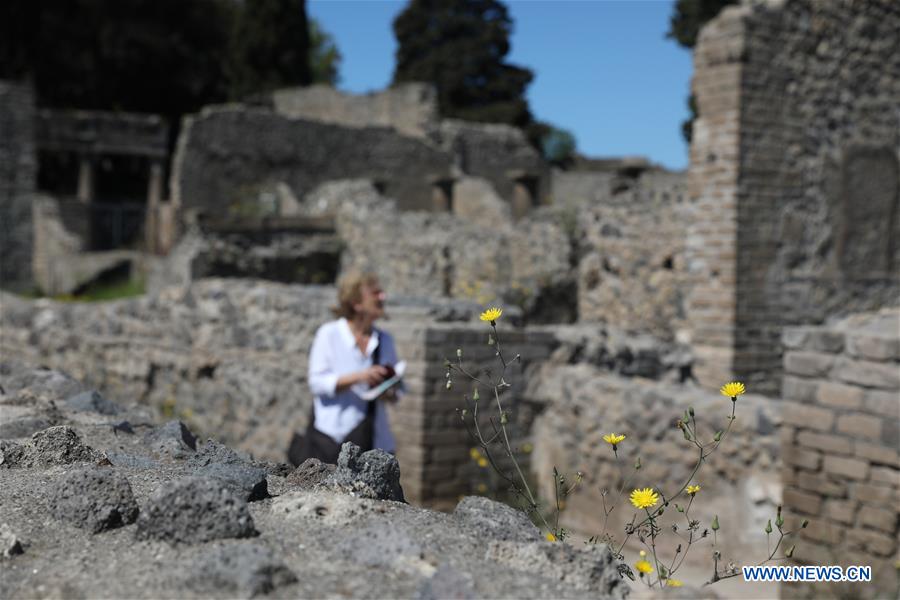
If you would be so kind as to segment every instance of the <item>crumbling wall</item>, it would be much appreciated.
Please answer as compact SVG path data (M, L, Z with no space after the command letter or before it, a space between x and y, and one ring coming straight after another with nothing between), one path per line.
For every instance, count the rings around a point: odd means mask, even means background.
M697 210L688 233L689 269L698 281L689 301L689 317L697 346L701 381L713 382L736 376L760 390L778 392L781 374L780 334L785 325L821 322L831 316L897 303L900 292L900 247L894 242L900 234L900 158L900 118L895 105L900 93L900 10L887 0L845 3L799 0L780 3L754 3L726 9L702 31L695 51L693 88L700 118L694 124L689 185Z
M244 217L253 215L259 193L284 181L300 200L318 185L329 180L349 178L367 178L383 184L385 192L397 199L401 207L408 209L424 209L429 207L432 178L447 177L452 161L450 155L419 139L401 135L391 129L382 127L351 128L307 120L288 118L268 110L244 107L212 107L186 119L179 140L174 161L171 188L174 202L181 210L199 211L214 217Z
M31 222L31 194L35 191L37 166L34 142L34 116L35 112L33 92L28 86L11 82L0 81L0 286L9 289L26 289L32 284L31 268L33 237Z
M429 129L439 118L436 93L432 85L421 83L406 83L377 92L361 95L345 94L328 85L323 85L277 90L271 94L275 111L287 117L313 120L351 127L390 127L404 135L423 138Z
M784 596L818 598L834 593L864 598L887 597L896 592L898 583L895 561L900 539L900 523L897 510L900 505L900 345L900 309L884 309L878 313L858 314L827 326L788 328L784 334L784 426L782 430L784 503L793 519L789 526L804 518L811 522L802 533L794 557L801 564L871 565L873 583L835 590L832 584L796 584L786 588Z
M596 173L585 173L585 179L601 185L593 189L595 200L569 209L577 223L578 273L578 314L581 321L610 323L629 330L649 332L663 339L674 339L685 326L685 300L689 286L685 265L685 234L692 212L685 199L683 173L649 171L634 177L620 175L607 179L598 179ZM574 188L569 180L563 188Z

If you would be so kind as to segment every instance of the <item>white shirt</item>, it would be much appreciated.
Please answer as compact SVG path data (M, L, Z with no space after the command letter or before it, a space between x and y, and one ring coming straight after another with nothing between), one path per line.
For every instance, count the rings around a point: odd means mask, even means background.
M314 396L315 428L330 437L338 443L342 443L348 434L365 419L368 403L358 396L369 388L366 384L358 384L340 392L336 392L337 379L341 376L373 366L372 354L380 345L379 362L383 365L394 366L398 361L393 339L388 333L374 328L365 353L360 351L348 322L345 317L323 324L317 331L310 351L308 379L310 388ZM383 402L377 402L374 421L374 447L393 452L395 448L395 441L391 431Z

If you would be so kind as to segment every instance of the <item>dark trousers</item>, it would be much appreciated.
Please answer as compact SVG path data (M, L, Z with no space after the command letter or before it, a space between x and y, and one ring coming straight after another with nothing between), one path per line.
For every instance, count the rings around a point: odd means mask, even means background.
M335 442L330 436L314 428L314 412L311 411L309 422L305 434L294 433L288 452L288 458L291 464L298 466L309 458L316 458L324 463L336 464L341 449L342 443ZM375 401L369 403L369 409L363 421L349 433L343 442L351 442L360 447L363 452L373 449L374 445L374 431Z

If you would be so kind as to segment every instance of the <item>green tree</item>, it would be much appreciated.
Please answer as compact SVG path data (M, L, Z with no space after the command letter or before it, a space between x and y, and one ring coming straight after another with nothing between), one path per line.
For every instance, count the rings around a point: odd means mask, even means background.
M342 57L332 36L321 28L320 24L314 19L309 19L309 59L312 76L312 82L334 86L340 82L339 68Z
M3 0L0 4L0 78L27 79L33 83L40 105L52 107L152 112L174 117L224 99L226 91L222 57L226 54L233 7L231 0L74 0Z
M228 72L230 83L230 94L233 99L239 99L249 94L259 93L286 86L307 85L311 83L309 27L304 0L245 0L235 22Z
M523 127L532 121L524 91L534 76L530 70L505 63L504 59L508 53L512 22L504 5L496 0L412 0L406 9L396 17L393 25L398 44L393 82L423 81L435 84L441 116L477 121L505 123Z
M667 36L682 46L692 50L695 46L701 27L718 15L721 10L728 5L737 4L740 0L677 0L674 5L672 14L670 18L670 27ZM690 143L692 138L693 122L698 116L694 95L688 97L689 118L682 123L682 133L686 141Z

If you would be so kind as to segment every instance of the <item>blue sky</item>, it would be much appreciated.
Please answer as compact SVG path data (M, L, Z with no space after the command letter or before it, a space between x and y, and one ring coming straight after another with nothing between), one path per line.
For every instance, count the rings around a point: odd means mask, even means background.
M535 76L528 90L529 104L536 117L571 131L577 138L579 151L590 156L642 155L673 170L687 167L687 148L681 136L680 125L687 115L686 100L690 88L691 54L665 37L674 0L514 0L506 2L515 25L508 62L531 68ZM406 6L406 1L380 0L309 0L307 10L335 39L342 56L340 89L356 93L381 89L389 85L393 72L396 43L392 29L393 18Z

